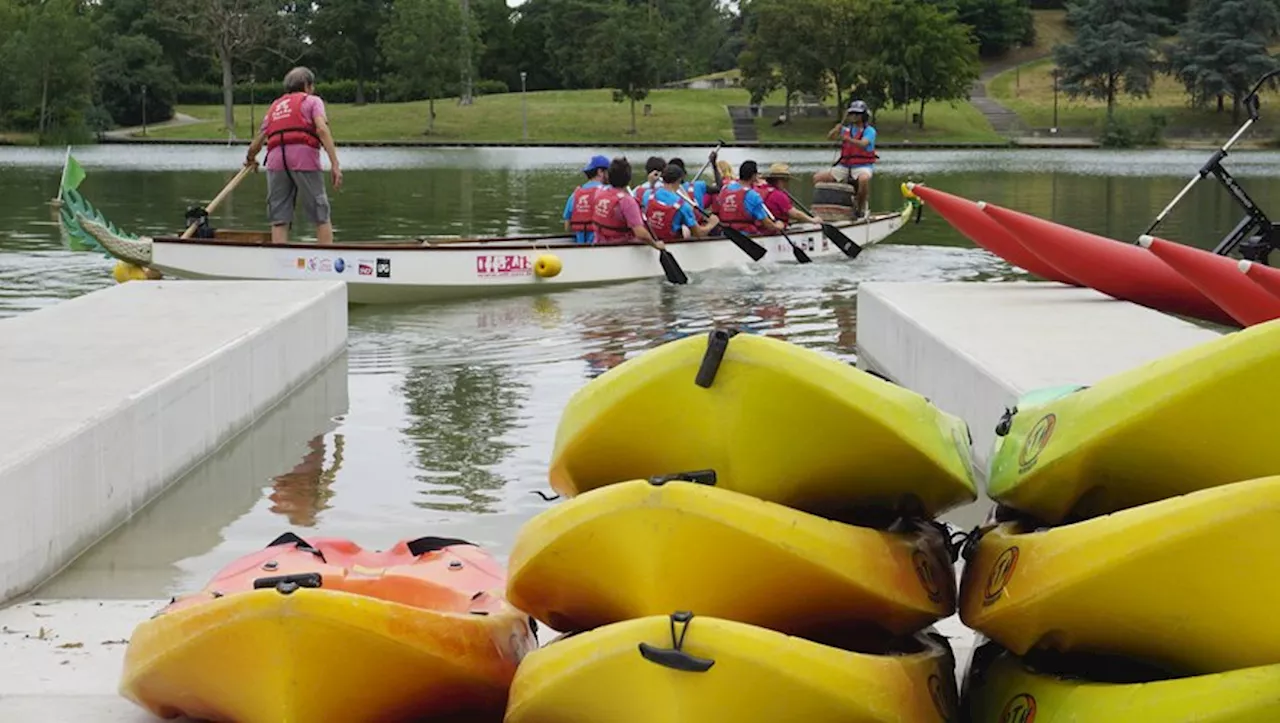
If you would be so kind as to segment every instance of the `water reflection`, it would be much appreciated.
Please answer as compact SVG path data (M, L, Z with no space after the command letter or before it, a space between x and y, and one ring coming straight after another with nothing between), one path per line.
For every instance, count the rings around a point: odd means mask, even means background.
M329 508L329 501L333 495L332 485L343 462L344 434L333 434L333 457L330 465L325 467L326 453L325 435L316 435L307 444L308 449L300 462L287 473L274 477L272 481L272 493L268 496L272 503L271 512L283 515L292 526L314 527L318 513Z
M493 512L506 479L490 469L505 458L514 445L502 440L517 422L518 411L528 385L515 379L508 368L494 365L418 366L407 373L401 389L411 420L401 431L413 446L418 466L417 480L425 487L415 505L435 510L481 514Z

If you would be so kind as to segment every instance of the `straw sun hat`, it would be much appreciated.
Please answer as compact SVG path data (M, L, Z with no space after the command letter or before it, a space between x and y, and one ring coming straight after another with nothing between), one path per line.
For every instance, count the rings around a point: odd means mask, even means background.
M773 163L762 176L767 179L773 178L788 179L792 176L789 171L789 165L785 163Z

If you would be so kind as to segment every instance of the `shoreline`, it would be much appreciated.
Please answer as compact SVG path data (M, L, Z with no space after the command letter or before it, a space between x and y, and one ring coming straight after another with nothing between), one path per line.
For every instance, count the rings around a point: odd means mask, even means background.
M519 142L487 141L473 141L354 140L338 142L340 147L405 148L685 148L713 145L707 140L642 142L638 141L523 141ZM879 148L889 150L954 150L1028 148L1055 149L1096 149L1100 147L1097 142L1087 138L1051 140L1028 138L1003 142L959 141L887 142L878 144ZM120 137L107 137L96 142L103 145L114 144L146 145L150 144L248 146L248 140L186 139ZM755 142L727 141L721 145L725 148L770 148L820 150L834 148L832 142L814 141L759 141Z

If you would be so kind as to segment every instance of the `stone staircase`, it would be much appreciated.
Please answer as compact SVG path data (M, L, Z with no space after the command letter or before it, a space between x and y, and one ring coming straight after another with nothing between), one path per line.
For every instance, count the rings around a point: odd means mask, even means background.
M988 95L985 83L980 79L971 86L970 99L971 104L983 114L997 133L1007 136L1022 134L1025 130L1018 115Z
M751 112L751 108L746 106L727 106L726 110L730 116L735 143L754 143L758 141L758 137L754 117Z

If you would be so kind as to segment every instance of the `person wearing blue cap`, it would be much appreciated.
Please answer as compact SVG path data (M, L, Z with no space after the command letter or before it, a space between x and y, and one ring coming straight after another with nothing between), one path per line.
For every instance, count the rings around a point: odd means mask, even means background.
M606 174L609 166L609 159L602 155L594 155L582 170L587 179L585 183L575 189L566 202L563 214L566 230L574 232L576 243L593 244L594 238L592 219L596 191L605 185Z

